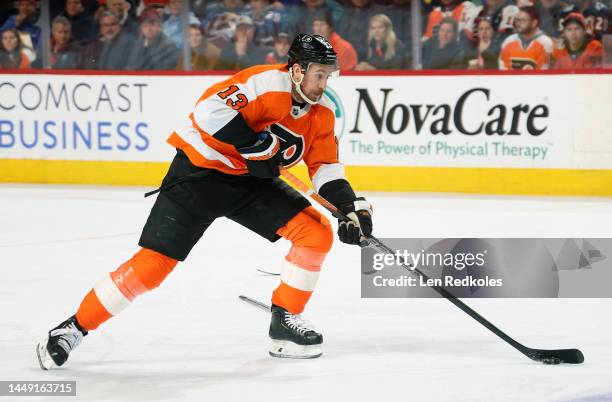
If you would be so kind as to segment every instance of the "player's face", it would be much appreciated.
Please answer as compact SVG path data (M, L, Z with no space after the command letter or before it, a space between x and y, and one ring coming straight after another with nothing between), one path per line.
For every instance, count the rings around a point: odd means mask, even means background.
M305 75L301 84L301 90L309 99L318 101L326 88L329 77L334 73L335 69L333 66L313 63L309 67Z
M573 23L569 23L565 28L563 34L564 37L570 45L574 48L578 48L583 43L586 33L584 29L580 25Z
M2 36L2 45L7 52L11 52L12 51L17 47L18 41L17 37L14 32L10 31L5 31Z

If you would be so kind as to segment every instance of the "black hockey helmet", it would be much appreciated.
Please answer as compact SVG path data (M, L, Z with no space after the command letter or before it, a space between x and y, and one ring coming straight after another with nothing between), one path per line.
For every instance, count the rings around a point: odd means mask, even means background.
M315 63L338 66L337 57L336 53L330 43L323 37L319 35L303 34L299 34L293 41L288 53L289 59L288 64L290 68L294 63L298 63L305 71L310 63Z

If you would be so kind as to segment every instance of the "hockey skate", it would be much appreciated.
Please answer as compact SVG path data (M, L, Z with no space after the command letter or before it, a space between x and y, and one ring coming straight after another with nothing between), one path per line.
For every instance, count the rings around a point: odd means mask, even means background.
M302 319L300 315L290 313L281 307L272 304L271 311L272 315L269 333L271 340L271 346L269 352L270 356L281 358L296 358L301 359L316 358L322 355L322 351L321 347L323 340L322 334L317 332L306 322Z
M80 343L82 339L88 332L81 327L78 323L74 315L53 329L49 331L48 336L37 345L37 354L40 367L44 370L63 365L66 362L71 351L75 349Z

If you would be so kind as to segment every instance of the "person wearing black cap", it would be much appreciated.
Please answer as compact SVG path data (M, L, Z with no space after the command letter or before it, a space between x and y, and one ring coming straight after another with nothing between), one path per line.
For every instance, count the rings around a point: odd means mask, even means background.
M217 218L226 217L272 242L284 238L292 243L284 259L279 258L280 282L271 297L271 318L268 334L271 340L269 355L281 358L314 358L322 355L323 336L302 318L301 314L315 289L324 260L333 243L332 224L299 193L280 179L281 167L291 167L303 160L317 192L340 210L349 219L338 222L338 238L344 243L358 245L372 232L372 207L363 197L357 197L345 176L344 167L339 161L337 140L335 134L335 105L324 93L329 79L338 71L337 55L329 42L319 35L299 34L292 42L287 63L272 65L260 65L248 68L207 88L190 111L185 125L176 129L167 140L177 153L160 188L148 194L159 193L144 227L136 254L114 271L105 275L86 295L76 313L50 331L37 346L38 362L43 370L63 365L84 337L128 306L138 296L160 285L180 261L184 261L193 247ZM241 246L230 239L219 239L233 249ZM251 262L232 255L233 263L247 265ZM238 326L235 330L250 331L249 326Z
M603 52L603 46L600 42L587 34L586 29L584 16L578 13L571 13L563 19L563 42L553 50L554 69L577 70L591 68L597 68L602 66Z

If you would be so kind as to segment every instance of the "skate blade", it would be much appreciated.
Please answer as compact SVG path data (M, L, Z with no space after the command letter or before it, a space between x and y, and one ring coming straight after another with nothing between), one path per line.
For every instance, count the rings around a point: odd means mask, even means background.
M36 348L37 355L39 364L42 370L48 370L51 368L56 366L54 361L53 361L46 348L47 343L49 338L46 338L38 344Z
M289 341L272 340L269 352L270 356L278 358L308 359L319 358L322 354L322 350L321 345L299 345Z

